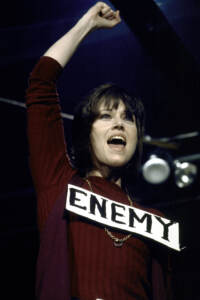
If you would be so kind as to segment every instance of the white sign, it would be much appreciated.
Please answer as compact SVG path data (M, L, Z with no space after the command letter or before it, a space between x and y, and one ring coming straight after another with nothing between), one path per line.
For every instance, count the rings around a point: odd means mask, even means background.
M66 206L67 210L99 223L115 228L133 233L137 233L138 234L154 240L162 244L178 251L181 251L179 240L179 223L137 208L117 202L74 185L69 184L67 193Z

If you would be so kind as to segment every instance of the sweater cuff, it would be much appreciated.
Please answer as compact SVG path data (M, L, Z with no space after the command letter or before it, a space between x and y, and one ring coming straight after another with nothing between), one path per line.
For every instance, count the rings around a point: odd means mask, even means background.
M62 71L63 69L61 65L54 59L50 57L46 56L42 56L39 60L38 62L31 73L31 77L34 78L34 77L38 77L43 80L48 81L57 80L57 79Z

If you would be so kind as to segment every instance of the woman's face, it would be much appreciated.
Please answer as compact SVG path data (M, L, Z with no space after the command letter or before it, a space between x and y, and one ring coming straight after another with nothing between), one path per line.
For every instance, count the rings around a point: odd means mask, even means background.
M102 166L106 166L111 168L116 167L121 167L127 164L130 160L135 152L137 145L138 138L137 137L137 129L136 125L135 116L127 112L124 104L121 100L117 108L112 107L111 109L106 106L105 107L105 103L101 103L99 109L99 115L92 125L90 137L91 141L92 153L92 158L94 166L98 169Z

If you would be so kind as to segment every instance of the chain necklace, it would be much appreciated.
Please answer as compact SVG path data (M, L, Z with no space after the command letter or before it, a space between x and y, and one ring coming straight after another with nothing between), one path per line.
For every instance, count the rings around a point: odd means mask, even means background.
M105 226L104 229L107 234L114 242L114 246L117 247L122 247L124 242L129 239L132 235L133 234L129 234L122 238L118 238L113 235ZM92 186L90 182L86 177L85 180L87 183L91 191L93 192ZM130 195L127 195L130 205L133 206L133 203L130 197L128 196Z

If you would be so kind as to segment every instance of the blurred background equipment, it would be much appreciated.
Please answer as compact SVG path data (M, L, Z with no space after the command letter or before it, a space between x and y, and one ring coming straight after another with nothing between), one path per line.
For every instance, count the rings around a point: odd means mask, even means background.
M198 174L198 166L200 159L200 153L197 153L186 155L179 157L178 158L177 153L186 149L180 144L187 139L187 141L195 138L199 138L200 134L198 131L189 133L180 134L171 138L161 138L153 139L149 136L144 136L144 144L152 145L153 146L157 146L156 150L154 150L154 153L150 153L149 157L147 159L143 164L141 169L143 177L146 181L152 184L160 184L165 182L169 177L171 172L177 187L182 188L190 186L197 178ZM166 150L162 154L163 155L155 154L160 152L159 150L160 147ZM199 139L196 139L196 150L199 146ZM174 150L172 155L172 151L169 154L168 150ZM192 149L188 149L187 151Z
M144 179L148 182L154 184L158 184L162 183L166 181L170 174L170 167L167 161L155 155L150 155L150 156L149 160L144 163L142 167L142 171Z

